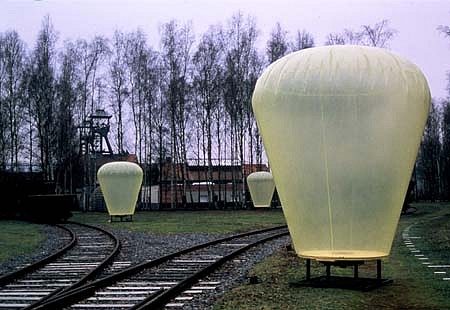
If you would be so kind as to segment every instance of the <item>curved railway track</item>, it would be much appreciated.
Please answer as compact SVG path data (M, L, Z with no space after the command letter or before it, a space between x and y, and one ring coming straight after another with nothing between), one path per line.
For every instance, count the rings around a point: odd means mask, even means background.
M106 277L51 298L33 309L135 309L160 309L166 307L181 307L195 295L205 290L212 290L218 282L201 281L206 276L238 255L259 244L289 234L285 225L272 228L254 231L219 239L199 245L133 266Z
M113 234L100 228L84 224L71 222L56 226L67 231L70 236L70 241L61 249L39 261L16 271L0 277L0 309L31 309L51 298L75 289L92 279L110 263L115 255L119 252L120 242Z

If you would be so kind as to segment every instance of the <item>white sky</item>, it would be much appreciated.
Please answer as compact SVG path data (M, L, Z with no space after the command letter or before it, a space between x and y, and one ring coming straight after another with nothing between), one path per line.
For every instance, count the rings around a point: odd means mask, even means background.
M59 33L60 42L66 39L91 38L97 34L111 36L115 29L126 31L135 30L138 26L145 31L152 46L158 47L158 26L162 23L175 19L181 22L192 21L197 38L212 24L225 23L237 11L254 16L261 33L259 45L263 48L268 35L277 21L292 34L298 29L305 29L313 34L317 45L323 45L327 34L331 32L342 32L344 28L356 30L363 24L373 25L383 19L388 19L392 28L396 29L398 33L391 43L391 50L415 63L422 69L430 85L432 96L436 98L447 98L447 83L446 74L450 69L450 40L436 30L438 25L450 25L450 0L289 0L127 0L0 0L0 32L10 29L16 29L29 48L33 47L43 16L49 14L55 28Z

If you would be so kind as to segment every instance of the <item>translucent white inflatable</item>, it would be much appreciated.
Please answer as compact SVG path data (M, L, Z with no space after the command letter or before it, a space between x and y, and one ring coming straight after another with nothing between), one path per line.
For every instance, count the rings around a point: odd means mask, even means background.
M117 216L134 215L136 204L143 177L143 172L139 165L133 163L121 161L123 162L113 162L102 165L96 174L107 206L108 212L110 216Z
M269 172L262 171L260 172L255 172L250 174L247 178L247 182L252 200L255 207L270 207L271 202L275 187L275 185L272 174Z
M278 192L297 254L302 257L326 260L352 260L381 258L389 255L396 228L428 114L430 101L430 92L424 75L414 64L384 49L358 46L328 46L307 49L285 56L268 67L257 82L253 96L253 108L270 164Z

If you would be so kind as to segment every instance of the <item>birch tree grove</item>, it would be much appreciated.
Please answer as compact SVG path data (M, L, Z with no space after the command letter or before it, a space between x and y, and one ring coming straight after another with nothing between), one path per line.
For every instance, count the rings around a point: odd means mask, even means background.
M79 82L79 87L81 90L81 96L78 119L82 121L86 120L89 115L95 111L95 92L98 79L98 72L104 64L110 52L107 40L101 36L96 36L90 41L83 39L76 40L76 52L79 54L81 71L81 78Z
M5 73L5 68L3 59L4 57L4 43L3 34L0 34L0 59L1 57L0 66L0 168L2 171L6 171L7 155L7 133L6 135L7 129L7 120L8 116L4 97L3 93Z
M77 130L75 122L75 112L77 101L79 94L79 90L77 86L80 80L79 67L80 58L75 45L68 43L60 56L61 66L59 76L56 83L56 104L57 108L56 129L56 181L64 192L74 193L74 171L76 168L75 164L77 160L78 143L77 138Z
M389 27L389 20L383 20L373 25L362 25L359 31L354 31L350 29L344 29L343 33L332 33L328 34L327 39L324 45L337 45L352 44L370 46L378 47L383 48L387 48L390 42L398 31Z
M262 69L262 63L256 47L258 32L254 19L250 17L245 18L239 13L234 15L229 22L226 34L226 40L227 42L224 69L224 105L230 120L230 159L233 164L239 164L244 170L244 165L247 157L250 163L254 161L254 134L255 122L251 105L251 98L256 78ZM242 208L245 200L238 197L243 198L244 192L236 193L236 179L233 175L233 193L234 199L241 201ZM243 179L245 174L243 170L241 173ZM245 180L238 180L244 184Z
M268 62L271 63L285 55L288 51L289 45L287 38L287 31L283 29L278 22L275 27L272 31L268 40L267 45L266 51L267 51Z
M291 45L291 50L292 52L297 51L308 48L314 47L315 45L314 39L311 33L310 33L305 30L301 30L303 31L298 30L295 37L294 41Z
M7 123L9 139L9 153L10 157L9 162L12 171L18 171L19 159L18 160L20 144L20 129L22 126L23 115L22 111L23 103L22 80L23 70L23 62L25 54L24 45L16 31L10 31L5 33L2 40L3 44L2 52L3 56L0 60L4 63L0 66L4 69L4 83L2 83L4 87L4 100L7 111L6 115L8 115Z
M421 195L427 199L432 200L436 199L438 197L441 187L441 173L440 154L441 150L440 137L440 122L441 124L439 109L435 101L432 101L430 112L423 136L418 158L418 173L423 177L423 185L421 189Z
M215 194L212 190L213 177L212 173L213 165L213 145L214 123L214 113L218 110L222 100L221 88L223 76L223 69L222 65L223 57L223 33L221 27L211 27L202 37L193 58L194 68L195 68L193 81L198 111L197 117L198 119L198 125L201 129L198 134L199 143L197 156L200 158L200 137L202 137L202 144L203 164L208 166L207 173L208 202L211 206ZM221 139L219 136L216 141L217 149L217 156L220 162ZM220 121L217 126L216 130L220 131ZM220 188L218 194L220 199Z
M130 97L129 104L131 109L134 128L134 135L135 139L134 144L134 152L137 156L139 162L143 162L143 158L144 126L145 107L144 97L146 85L147 53L146 38L142 31L138 31L131 33L127 36L127 47L129 51L126 54L126 60L128 68L130 91Z
M440 159L442 163L441 165L442 169L441 177L442 187L442 198L446 200L450 199L450 102L445 100L442 104L441 129L442 143L442 147Z
M57 36L48 16L43 22L39 33L36 46L32 54L32 65L29 86L29 99L32 103L32 116L36 126L38 138L39 158L40 167L43 172L46 179L53 180L54 157L53 150L55 135L55 76L54 67L55 45Z
M189 24L180 27L174 20L163 25L161 31L162 57L168 83L166 97L168 110L167 113L170 125L170 156L173 163L171 177L171 188L172 192L177 192L181 189L175 184L175 178L178 174L175 163L180 162L182 166L181 172L182 192L186 192L187 143L186 128L188 119L186 113L189 108L189 97L191 73L191 49L194 39L191 28ZM177 193L172 201L172 207L179 203L178 198L181 194Z
M124 107L129 96L127 65L126 61L127 47L127 41L125 36L122 32L116 31L114 35L112 46L113 45L112 53L110 61L111 97L112 108L116 119L116 136L117 150L119 154L124 153Z
M46 181L55 181L60 192L73 193L82 188L87 201L94 185L94 166L89 164L82 151L85 140L80 138L80 129L99 108L112 115L110 137L114 153L129 157L134 154L144 170L142 199L149 209L152 200L150 186L159 184L160 198L163 190L173 196L165 198L173 208L187 205L187 201L193 201L191 186L198 181L198 199L205 202L205 190L209 208L217 208L219 200L240 208L245 207L245 190L247 174L258 168L257 164L268 164L253 113L251 102L254 86L263 69L286 54L315 46L318 42L310 32L303 28L285 29L278 22L265 33L260 31L254 18L237 12L222 24L211 26L196 37L191 23L183 24L173 20L161 24L158 35L149 38L142 29L123 31L119 29L107 37L100 34L89 38L76 38L72 41L57 42L57 34L48 16L43 21L35 43L29 50L15 30L0 32L0 172L11 171L42 172ZM448 100L435 100L416 165L416 194L427 199L449 198L450 178L450 110ZM324 44L357 44L387 48L398 32L390 27L388 19L374 24L365 24L356 29L331 29ZM439 26L437 30L449 39L450 33L449 26ZM193 180L193 166L200 166Z

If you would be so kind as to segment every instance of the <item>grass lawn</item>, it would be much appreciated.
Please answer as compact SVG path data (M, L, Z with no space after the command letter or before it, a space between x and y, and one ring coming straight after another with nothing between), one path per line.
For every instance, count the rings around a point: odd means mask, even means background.
M122 229L141 232L162 234L181 233L232 233L256 229L285 224L284 216L281 210L272 210L234 211L160 211L137 212L133 217L133 222L118 222L108 223L109 217L107 213L89 213L75 212L73 216L70 220L91 224L102 224L107 228Z
M368 292L362 292L339 289L299 288L289 287L288 282L305 278L305 263L294 254L283 250L265 260L254 268L250 273L259 277L260 283L252 285L248 284L237 287L223 296L215 306L213 310L235 309L368 309L450 309L450 281L443 281L442 277L450 277L450 268L445 275L436 275L411 253L403 243L402 230L411 225L410 236L423 236L413 243L425 254L433 264L450 264L450 246L449 242L450 234L450 204L416 204L418 211L411 215L403 215L400 221L391 254L383 263L383 277L395 280L393 284ZM374 277L376 273L375 264L370 263L360 267L360 276ZM312 276L324 275L326 268L316 263L312 263ZM352 276L352 268L344 269L333 267L331 273Z
M46 238L40 230L40 225L19 221L3 220L0 223L0 264L10 258L20 255L30 253L35 250L38 245Z

